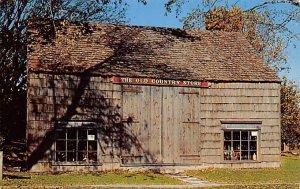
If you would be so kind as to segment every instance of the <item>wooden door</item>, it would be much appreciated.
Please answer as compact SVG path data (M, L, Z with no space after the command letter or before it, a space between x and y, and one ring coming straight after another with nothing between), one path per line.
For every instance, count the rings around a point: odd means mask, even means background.
M182 103L181 115L180 138L181 142L180 143L180 156L183 163L196 164L200 162L200 157L199 153L200 149L200 98L198 89L189 89L187 88L180 92L180 95Z
M182 163L181 159L182 151L181 153L182 140L181 135L182 137L182 130L181 130L183 123L182 118L183 120L183 112L185 111L185 107L181 92L184 89L181 87L163 87L162 110L162 147L162 162L166 164L178 164Z
M139 86L137 85L122 85L122 115L126 140L123 146L122 154L123 164L169 164L192 163L199 163L200 136L199 121L200 110L200 106L198 89L195 89L197 93L193 92L186 88L180 87Z
M124 147L122 151L122 158L124 164L148 164L159 163L160 159L160 115L161 111L160 110L161 106L160 99L161 92L159 88L153 87L152 91L150 86L124 85L122 88L123 96L122 104L123 112L122 110L123 123L125 128L124 133L126 138Z

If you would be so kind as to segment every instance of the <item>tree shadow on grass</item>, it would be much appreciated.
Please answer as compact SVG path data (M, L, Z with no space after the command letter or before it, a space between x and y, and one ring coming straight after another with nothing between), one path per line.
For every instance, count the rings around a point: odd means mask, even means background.
M16 179L21 180L21 179L25 180L26 178L26 180L31 179L31 176L23 176L19 175L7 174L3 174L3 178L6 179Z

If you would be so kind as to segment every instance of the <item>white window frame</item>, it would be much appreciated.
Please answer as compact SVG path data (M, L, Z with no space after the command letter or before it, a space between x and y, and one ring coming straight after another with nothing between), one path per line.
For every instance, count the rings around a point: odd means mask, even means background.
M259 147L260 141L261 126L262 122L258 121L259 122L248 122L236 121L230 122L226 121L221 121L223 134L222 147L222 160L225 162L245 162L247 161L258 162L260 158L260 151Z
M100 163L99 152L99 128L96 122L84 121L65 121L63 122L57 122L57 123L54 135L54 143L52 163L60 165L78 165L83 164L87 165L88 164L94 165ZM82 141L86 142L86 146L85 150L79 150L79 142ZM68 131L74 130L76 134L76 138L68 138ZM65 142L63 149L59 150L57 145L58 141ZM61 162L58 158L58 153L64 153L66 157ZM74 142L76 149L68 149L68 142ZM64 138L57 138L58 131L63 131L65 136ZM81 139L79 135L80 130L86 132L86 137ZM75 153L75 156L73 160L68 159L68 153ZM92 152L96 158L96 159L89 158L89 156ZM89 144L91 144L95 149L89 150ZM79 153L83 153L83 158L79 157ZM94 133L93 136L89 136L89 133ZM84 152L86 153L84 157Z

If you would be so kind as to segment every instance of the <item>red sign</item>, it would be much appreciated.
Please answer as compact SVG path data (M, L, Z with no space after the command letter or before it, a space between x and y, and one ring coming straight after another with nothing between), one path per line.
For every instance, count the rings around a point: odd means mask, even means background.
M163 79L145 78L141 78L123 77L119 77L115 76L111 79L113 83L126 84L145 85L151 85L170 86L191 87L208 87L210 86L208 82L193 81L183 80L179 80Z

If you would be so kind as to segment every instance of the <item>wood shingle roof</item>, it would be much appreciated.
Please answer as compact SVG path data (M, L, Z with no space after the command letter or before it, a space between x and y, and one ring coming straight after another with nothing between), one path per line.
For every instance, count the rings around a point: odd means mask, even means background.
M241 33L218 32L174 29L170 28L144 27L83 23L74 22L68 23L57 21L54 29L51 22L41 21L30 23L29 28L28 71L43 72L74 73L84 73L133 77L146 77L170 79L198 80L203 81L229 81L262 82L278 82L279 80L276 74L269 66L264 63L260 56Z

